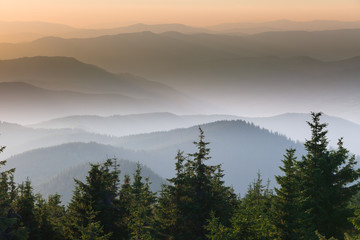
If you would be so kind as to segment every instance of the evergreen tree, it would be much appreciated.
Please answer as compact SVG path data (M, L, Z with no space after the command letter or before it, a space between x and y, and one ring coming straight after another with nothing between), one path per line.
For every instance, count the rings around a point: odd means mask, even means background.
M279 189L275 189L276 193L276 200L275 207L276 215L275 219L276 225L280 239L285 240L293 240L300 239L299 233L299 220L300 216L299 205L299 192L297 172L297 159L295 156L295 149L288 149L286 155L284 155L283 164L280 168L283 172L285 176L275 176L276 180L280 187Z
M337 150L328 150L327 130L325 129L327 124L320 122L321 113L312 113L312 122L308 122L312 132L311 139L305 142L305 147L308 155L304 156L299 164L300 181L301 187L300 196L302 205L302 209L306 215L303 219L304 232L303 233L304 239L316 239L315 230L326 237L343 238L343 233L348 227L348 219L352 213L347 207L350 199L359 189L359 183L353 184L360 176L360 171L354 169L356 163L354 156L350 157L348 152L343 146L342 139L339 140Z
M99 223L101 226L105 235L112 233L110 240L115 238L120 230L118 227L118 222L120 217L119 212L119 201L118 197L119 189L119 172L115 159L109 159L103 164L92 164L85 183L75 180L76 185L73 197L68 208L68 213L71 217L68 223L68 232L73 238L80 237L79 229L85 229L90 224ZM91 217L90 213L95 214L94 221L90 222Z
M41 238L40 237L40 233L37 220L35 216L35 197L33 193L33 188L29 179L26 180L26 181L19 185L18 190L18 196L15 203L16 207L15 206L16 212L21 218L21 222L22 224L25 228L29 235L29 240L33 240Z
M130 217L130 213L131 211L130 207L132 200L132 196L131 192L132 190L130 181L130 177L129 175L125 175L124 177L124 181L120 189L119 210L120 217L118 226L120 230L119 229L118 238L121 239L125 240L129 239L130 231L128 227L128 222Z
M138 163L136 171L134 175L134 181L131 187L131 194L130 211L128 223L128 227L130 230L130 239L137 240L146 240L153 239L153 206L156 200L155 194L150 190L150 184L147 178L144 183L142 180L140 163L139 165Z
M210 149L206 146L210 143L204 141L204 134L201 128L199 128L200 134L198 142L194 142L198 150L193 154L188 154L187 159L183 156L182 152L178 152L176 159L176 177L167 180L172 184L164 187L160 196L158 209L159 225L166 226L166 229L162 229L163 235L167 239L206 239L207 230L206 227L212 211L222 224L228 224L232 214L233 208L236 204L236 197L231 188L224 186L223 177L223 172L220 165L211 166L205 163L210 159L209 153Z
M0 173L0 238L5 240L9 239L15 239L22 240L28 238L28 234L24 227L19 226L20 217L15 211L13 207L15 199L17 194L16 191L16 187L14 181L14 175L15 169L11 169ZM0 161L0 168L6 164L6 161ZM6 147L0 147L0 152L1 154Z
M64 227L65 219L65 207L61 205L60 195L57 194L49 196L47 203L40 195L36 195L35 213L37 221L39 224L39 230L41 235L41 239L48 240L61 240L65 239L65 231Z
M186 235L186 225L187 221L183 218L185 217L180 213L184 210L183 207L187 205L186 202L191 202L192 199L186 198L187 194L185 194L190 192L191 188L186 182L189 178L186 171L184 167L185 158L182 151L178 151L176 158L175 156L176 164L175 163L176 177L167 180L173 185L163 185L158 199L158 203L156 206L156 218L157 238L162 239L178 239L178 236L181 232L181 235Z
M247 193L238 206L232 219L231 218L232 231L232 235L233 239L255 240L268 239L275 239L275 227L272 220L273 216L272 215L273 198L274 198L273 192L269 188L269 181L266 187L263 183L260 172L259 172L256 180L251 184L249 186Z

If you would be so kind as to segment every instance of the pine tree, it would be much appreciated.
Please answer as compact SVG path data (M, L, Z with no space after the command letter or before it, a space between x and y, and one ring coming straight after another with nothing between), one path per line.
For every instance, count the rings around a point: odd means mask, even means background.
M280 239L285 240L293 240L300 239L299 232L299 220L300 216L299 207L299 192L297 172L297 159L295 156L295 149L287 149L283 161L283 166L279 168L284 172L284 176L275 176L276 180L280 187L279 189L275 189L276 193L276 204L275 202L276 218L275 216L276 225Z
M312 132L311 139L305 142L305 147L308 155L304 156L299 164L300 181L301 187L300 196L302 205L302 209L306 215L303 219L303 224L304 230L303 234L305 239L316 239L315 230L326 237L343 238L343 233L347 227L348 223L347 219L351 216L351 211L346 207L350 199L359 189L359 183L353 184L360 176L360 171L354 169L356 163L354 156L350 157L348 152L343 146L342 139L339 140L337 150L328 150L327 130L325 129L328 124L320 123L321 113L312 113L312 122L308 122Z

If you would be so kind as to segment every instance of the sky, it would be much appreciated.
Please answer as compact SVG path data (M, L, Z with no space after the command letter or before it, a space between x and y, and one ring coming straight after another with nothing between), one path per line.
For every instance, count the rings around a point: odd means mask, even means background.
M360 19L360 0L100 0L31 0L0 0L0 21L41 21L61 23L77 27L111 27L139 23L153 24L162 23L181 23L196 26L205 26L218 24L226 22L256 22L269 21L281 19L287 19L299 21L304 21L324 19L329 20L355 21Z

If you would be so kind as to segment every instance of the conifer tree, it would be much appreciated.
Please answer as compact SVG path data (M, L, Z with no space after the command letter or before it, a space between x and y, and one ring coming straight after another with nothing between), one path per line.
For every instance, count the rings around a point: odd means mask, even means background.
M355 169L355 160L354 156L349 156L349 152L343 147L342 139L339 140L337 150L328 150L327 130L325 129L328 124L320 123L321 113L312 113L312 122L308 122L312 132L311 139L305 142L305 147L307 151L307 155L303 157L299 164L300 167L299 172L301 188L300 195L302 205L302 209L306 215L303 220L304 233L303 233L304 239L316 239L315 232L316 230L327 238L333 237L341 239L348 223L347 219L351 216L351 211L346 207L350 199L359 189L359 183L353 184L360 176L360 171Z
M156 206L156 218L157 238L162 239L177 239L178 234L186 235L187 223L185 217L182 213L187 202L191 204L191 199L186 197L190 193L191 187L186 182L189 178L187 170L185 171L184 163L186 159L181 151L178 152L175 158L176 161L175 166L176 174L174 178L168 180L172 185L163 185L158 199L158 203Z
M150 190L150 184L148 179L146 178L144 183L142 180L141 171L141 167L138 163L136 171L134 175L134 181L131 187L131 194L130 211L128 223L128 227L130 230L130 239L137 240L146 240L153 239L153 206L156 200L155 194Z
M299 192L297 172L297 159L295 155L295 149L287 149L283 161L283 166L279 168L283 171L284 175L282 176L275 176L276 180L280 187L279 189L275 189L276 193L275 206L276 215L275 219L276 225L278 232L279 238L283 240L293 240L300 239L299 224L300 213L299 208Z
M28 238L28 233L24 227L19 226L20 217L15 211L13 207L16 196L17 198L16 187L14 181L14 175L15 169L11 169L0 173L0 239L8 240L13 239L24 240ZM0 161L0 168L6 164L6 161ZM0 152L1 154L6 147L0 147Z
M233 239L255 240L268 239L275 239L275 227L272 220L272 210L273 200L274 196L272 191L269 187L269 181L267 185L265 185L263 183L260 172L259 171L257 177L251 185L250 183L247 193L238 206L235 211L235 213L231 221L232 231L232 235Z
M118 237L120 239L126 240L129 239L130 230L128 227L128 223L130 216L130 211L131 211L130 207L132 199L131 190L130 176L125 174L123 183L120 190L119 203L119 211L120 217L118 225L119 228Z
M164 231L164 235L170 236L164 239L205 239L208 230L206 228L212 211L222 224L228 224L232 214L233 208L236 204L236 197L231 188L225 186L222 179L223 175L220 165L211 166L206 163L210 158L209 154L210 150L207 146L209 143L204 140L204 132L199 128L200 134L198 142L194 142L197 148L196 153L190 154L185 158L181 152L178 152L176 159L176 177L167 180L172 184L164 187L159 200L158 215L161 220L167 228Z
M48 196L48 201L44 200L40 194L36 195L35 213L37 221L39 224L39 230L41 234L41 239L52 240L61 240L65 239L65 231L64 227L65 219L65 207L61 205L60 197L61 196L57 194Z
M40 238L40 234L38 226L38 222L36 221L35 212L35 196L33 192L33 188L29 179L26 180L26 181L19 185L18 190L18 196L16 200L16 212L21 218L21 222L25 228L29 235L29 240L33 240L38 239Z
M71 218L68 224L68 233L74 237L79 237L80 235L79 229L82 229L95 222L99 222L105 235L112 233L111 239L118 234L119 209L118 206L119 201L118 197L119 187L119 171L117 167L115 159L110 159L101 165L99 164L92 164L85 183L75 180L76 185L72 200L71 201L68 208L68 214L70 214ZM91 217L90 213L95 214L94 221L90 222ZM75 228L71 226L77 226Z

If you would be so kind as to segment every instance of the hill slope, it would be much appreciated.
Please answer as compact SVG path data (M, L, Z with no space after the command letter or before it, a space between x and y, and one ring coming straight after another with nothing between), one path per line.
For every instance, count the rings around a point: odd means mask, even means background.
M77 115L54 119L28 126L33 128L54 129L64 128L79 129L99 134L103 134L115 136L121 136L170 130L178 128L183 128L206 123L222 120L233 120L240 119L240 117L228 115L179 115L164 112L150 113L125 115L116 115L107 117L97 116L85 116Z
M121 178L126 174L131 176L136 168L136 162L131 162L124 159L137 159L134 156L142 154L120 148L115 148L108 145L104 145L95 143L70 143L57 146L29 151L9 158L6 167L9 168L16 168L15 181L19 182L24 181L29 177L36 189L46 196L57 192L63 196L64 201L69 202L74 183L73 178L84 181L87 172L90 168L88 163L97 163L102 162L109 158L118 158L118 164L120 164ZM149 177L153 184L153 189L157 191L164 181L148 167L144 166L142 176Z
M68 150L60 151L63 147L56 147L28 152L9 159L9 167L17 167L19 176L23 179L30 175L36 177L36 183L45 182L55 175L68 168L77 166L90 158L99 161L104 160L105 156L110 157L116 156L122 159L128 159L132 161L137 161L151 168L163 178L173 177L174 172L175 156L179 148L187 153L192 153L196 150L192 142L198 139L198 127L192 127L164 132L137 135L120 138L97 138L97 142L106 141L116 147L99 145L94 143L91 149L80 148L70 144ZM248 185L256 175L257 170L262 171L264 179L273 179L273 175L280 173L278 166L280 165L282 156L287 148L294 147L298 149L298 155L304 152L301 144L291 141L284 136L278 135L242 121L221 121L212 123L201 125L205 132L206 140L211 142L210 146L212 159L208 164L222 164L226 175L225 179L227 184L233 185L236 191L244 193ZM73 139L71 134L66 134L61 138L69 141ZM50 142L59 137L50 135L46 142ZM47 172L42 173L37 172L40 165ZM6 144L6 139L1 141Z
M9 45L0 44L0 49L3 58L40 55L56 56L61 54L103 67L114 72L130 72L164 83L219 107L223 112L240 115L272 115L292 111L301 112L322 111L360 122L360 96L359 92L360 62L360 48L360 29L309 32L273 32L241 37L237 36L210 34L184 34L173 32L158 34L147 32L123 34L85 39L44 38L28 43ZM188 107L199 101L188 101ZM249 102L254 103L259 107L255 109ZM310 57L297 57L305 54ZM275 112L274 105L279 106ZM201 105L208 107L207 103ZM205 108L200 106L200 110Z
M300 141L304 141L304 139L308 139L311 137L311 133L308 131L309 127L306 121L311 121L311 117L310 114L300 113L288 113L272 117L256 118L242 118L245 120L275 132L286 135L292 139ZM328 123L328 135L329 143L332 147L337 148L337 142L340 137L344 137L344 146L353 153L360 156L360 144L356 133L360 133L360 125L354 123L341 118L325 115L324 114L322 118L324 122Z

